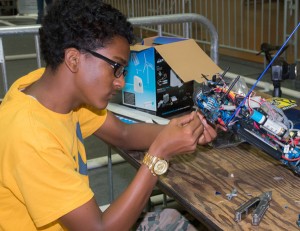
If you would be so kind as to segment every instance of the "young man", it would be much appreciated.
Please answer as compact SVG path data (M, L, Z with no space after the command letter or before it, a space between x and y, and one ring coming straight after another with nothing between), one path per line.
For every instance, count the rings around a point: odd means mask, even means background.
M6 95L0 107L0 230L32 230L129 230L136 221L143 209L157 181L159 172L151 167L155 163L167 168L165 160L169 160L175 155L193 152L198 144L206 144L216 137L216 133L199 114L194 113L171 120L167 126L144 124L127 125L121 122L110 112L105 109L112 96L124 86L125 67L130 53L129 45L133 39L133 29L120 12L99 0L56 0L46 16L40 30L41 49L47 68L34 71L16 81ZM144 161L130 185L110 206L105 212L100 211L92 192L88 184L86 157L82 140L92 134L113 145L130 150L148 150Z

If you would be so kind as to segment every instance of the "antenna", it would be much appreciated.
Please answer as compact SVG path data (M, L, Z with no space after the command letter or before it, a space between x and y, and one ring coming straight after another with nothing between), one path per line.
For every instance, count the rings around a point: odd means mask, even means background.
M249 96L251 94L258 83L262 78L267 71L271 66L278 56L282 53L283 49L285 49L288 42L300 26L300 21L293 31L289 36L284 43L273 57L272 59L264 70L260 75L259 77L251 88L242 101L236 109L232 115L229 120L226 121L226 126L231 122L237 113L244 104L247 99Z

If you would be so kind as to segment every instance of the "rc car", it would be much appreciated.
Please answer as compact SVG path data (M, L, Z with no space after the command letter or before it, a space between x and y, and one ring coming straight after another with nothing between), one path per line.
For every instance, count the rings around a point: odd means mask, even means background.
M227 70L224 73L215 75L210 78L202 74L204 81L195 92L193 97L195 105L205 116L208 121L213 124L217 124L226 127L227 131L238 135L241 139L250 143L260 148L273 157L280 161L291 169L300 176L300 130L294 127L294 123L285 115L284 111L265 98L258 95L253 91L248 95L249 91L243 79L238 76L230 83L226 83L224 76Z

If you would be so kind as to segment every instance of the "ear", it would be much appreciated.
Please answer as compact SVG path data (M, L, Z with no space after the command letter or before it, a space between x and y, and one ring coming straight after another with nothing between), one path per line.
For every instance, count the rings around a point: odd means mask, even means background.
M64 61L69 70L73 73L76 73L78 71L79 65L80 53L77 49L73 48L69 48L65 50L65 59Z

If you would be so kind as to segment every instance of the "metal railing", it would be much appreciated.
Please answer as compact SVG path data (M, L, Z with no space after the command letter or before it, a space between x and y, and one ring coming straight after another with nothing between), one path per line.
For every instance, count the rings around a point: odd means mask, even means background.
M39 39L38 30L41 27L38 25L33 25L29 26L21 26L5 27L1 27L0 30L0 63L2 75L4 92L7 92L9 86L8 85L7 71L6 64L6 60L11 58L13 57L6 57L4 51L3 41L3 37L8 36L12 36L29 34L33 35L33 36L35 43L35 47L36 53L34 54L22 54L18 55L25 59L28 58L35 58L36 56L37 62L37 68L41 67L41 60L39 43ZM18 57L16 56L15 55L14 59Z
M251 61L262 61L265 59L261 56L256 56L260 49L260 45L265 42L275 45L281 45L293 30L300 20L299 11L299 0L209 0L153 0L149 1L145 0L104 0L120 10L129 17L144 17L156 15L160 15L190 13L194 13L202 15L208 19L216 28L219 35L219 42L220 52L230 56L235 56L247 59ZM300 37L298 32L290 43L289 49L285 52L286 57L289 62L300 62L300 53L299 49ZM190 25L191 31L190 37L204 45L208 43L207 31L200 26L196 26ZM179 25L164 28L162 33L166 35L182 36L182 29Z
M197 14L175 14L171 15L161 15L144 17L130 18L129 21L135 26L157 26L158 35L163 35L164 25L168 25L172 24L174 25L183 23L182 33L181 37L190 38L191 29L188 23L195 23L198 25L202 25L205 29L209 35L210 39L210 56L213 61L218 65L218 34L213 24L205 17L201 15Z
M161 35L164 25L178 23L182 23L187 25L190 22L194 22L203 25L207 30L211 38L210 43L210 55L212 59L215 63L218 63L218 35L215 28L211 22L206 18L200 15L194 14L175 14L177 15L143 17L131 18L128 20L136 27L146 26L148 25L157 26L157 30L159 35ZM41 67L41 60L39 44L39 38L38 33L39 25L33 25L31 26L24 26L4 27L0 28L0 63L2 71L3 84L4 92L7 92L8 88L7 74L6 67L6 60L7 58L4 53L2 37L6 36L12 36L30 34L34 35L35 43L36 55L37 63L37 67ZM184 37L189 37L190 32L190 28L186 25L184 32ZM27 57L31 58L34 56L30 53ZM26 55L20 55L25 58L26 58Z

